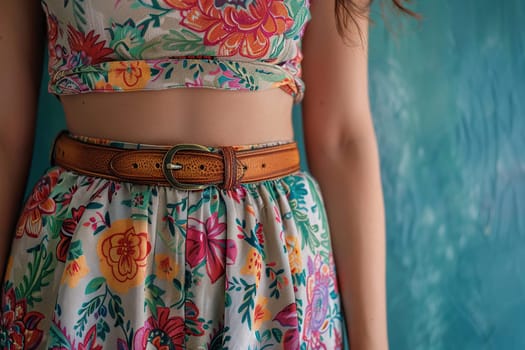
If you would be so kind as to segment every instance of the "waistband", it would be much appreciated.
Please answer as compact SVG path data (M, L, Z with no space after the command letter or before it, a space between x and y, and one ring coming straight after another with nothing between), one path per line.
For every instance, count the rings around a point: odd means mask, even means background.
M180 144L168 146L137 144L100 139L87 138L63 132L56 138L52 153L52 163L67 169L81 174L100 177L113 180L173 187L182 190L200 190L209 185L216 185L227 190L232 189L242 183L248 183L274 179L291 174L299 170L299 151L295 142L290 142L258 145L225 146L215 147L192 144Z

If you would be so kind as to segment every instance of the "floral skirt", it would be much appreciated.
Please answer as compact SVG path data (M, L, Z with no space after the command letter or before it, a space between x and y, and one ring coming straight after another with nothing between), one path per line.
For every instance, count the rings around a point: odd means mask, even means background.
M299 172L277 179L242 185L233 190L225 190L212 186L200 191L183 191L167 187L120 182L77 174L54 166L38 182L26 203L16 230L2 290L2 309L0 344L1 349L272 349L342 349L344 323L326 216L317 183L307 172ZM137 148L141 145L91 139L87 141L126 148Z

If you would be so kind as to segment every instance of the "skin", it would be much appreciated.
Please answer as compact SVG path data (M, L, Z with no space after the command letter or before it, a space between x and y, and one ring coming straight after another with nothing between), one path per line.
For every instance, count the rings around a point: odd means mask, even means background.
M368 20L357 17L358 27L350 27L346 42L337 34L335 18L333 14L334 0L312 1L312 20L305 34L303 45L304 56L303 75L308 90L303 103L303 118L308 161L311 172L318 180L324 197L330 226L335 260L350 337L351 349L388 349L385 274L385 217L378 150L369 103L367 70L368 52Z
M311 9L313 18L306 30L303 45L303 77L308 88L302 107L308 161L311 172L318 181L326 204L339 283L352 350L388 350L386 313L385 268L385 219L377 144L369 106L367 74L367 50L368 22L364 19L358 19L361 36L355 27L350 28L345 42L336 31L333 0L313 1ZM62 97L68 129L77 134L143 143L168 144L187 142L215 145L246 144L293 139L293 130L291 121L292 97L278 89L255 92L240 92L205 89L172 89L161 91L114 93L94 93ZM20 203L30 162L41 70L44 26L40 8L28 0L4 0L0 5L0 66L7 67L0 76L0 192L2 196L0 203L0 240L10 243L20 207L12 203ZM0 271L4 271L9 244L0 244Z

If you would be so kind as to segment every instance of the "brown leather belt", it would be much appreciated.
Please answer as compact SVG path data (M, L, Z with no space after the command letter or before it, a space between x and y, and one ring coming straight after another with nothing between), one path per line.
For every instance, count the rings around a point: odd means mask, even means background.
M63 132L56 138L52 153L52 163L81 174L100 177L113 180L173 187L184 190L199 190L209 185L217 185L224 189L233 189L241 183L247 183L273 179L287 175L299 170L299 154L296 142L250 150L235 151L231 146L217 147L217 151L210 151L208 147L194 144L180 144L172 147L132 150L87 143L72 138Z

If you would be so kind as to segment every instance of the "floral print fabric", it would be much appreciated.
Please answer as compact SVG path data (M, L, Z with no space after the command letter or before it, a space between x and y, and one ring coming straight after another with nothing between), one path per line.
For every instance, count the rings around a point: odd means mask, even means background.
M95 91L131 91L165 89L179 87L201 87L221 89L253 91L279 87L294 96L296 102L301 100L304 90L304 85L301 79L301 38L306 24L310 18L309 0L41 0L47 20L50 80L49 91L57 95L81 93Z
M186 192L171 188L112 181L78 174L54 166L41 178L27 200L18 224L2 290L2 315L0 321L0 348L5 349L286 349L342 349L343 319L329 233L322 200L315 180L306 172L298 172L278 179L242 185L233 190L224 190L211 186L201 191ZM114 146L135 148L141 145L108 142Z

